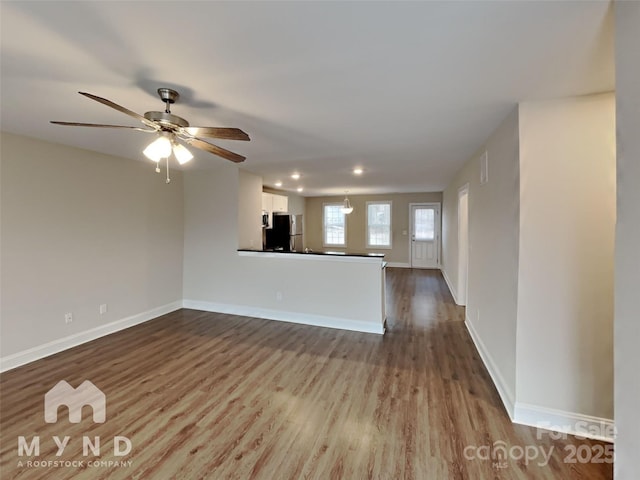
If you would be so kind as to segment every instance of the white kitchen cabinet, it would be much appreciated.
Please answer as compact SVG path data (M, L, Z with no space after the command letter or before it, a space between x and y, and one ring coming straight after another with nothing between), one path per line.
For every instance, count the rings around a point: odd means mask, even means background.
M273 194L264 192L262 194L262 210L266 212L271 213L273 210Z
M281 195L276 195L272 195L272 200L273 212L284 212L284 213L288 212L288 197Z
M262 192L262 210L263 214L267 214L268 216L266 220L266 228L272 228L273 224L273 213L277 212L280 213L288 213L288 197L286 196Z
M288 197L286 196L262 192L262 210L270 213L277 212L286 213L288 210Z

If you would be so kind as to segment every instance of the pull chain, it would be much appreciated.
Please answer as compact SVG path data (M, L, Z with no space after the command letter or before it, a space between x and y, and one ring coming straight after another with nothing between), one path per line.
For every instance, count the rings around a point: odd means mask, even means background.
M169 157L166 157L166 184L169 184L171 180L170 181L169 172Z

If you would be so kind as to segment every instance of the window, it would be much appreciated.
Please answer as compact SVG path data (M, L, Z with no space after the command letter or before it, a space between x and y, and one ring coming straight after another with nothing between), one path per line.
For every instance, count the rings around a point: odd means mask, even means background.
M392 248L391 214L392 201L385 201L383 202L367 202L367 248Z
M323 204L323 244L326 246L346 246L346 227L345 214L341 211L343 204L341 203Z
M414 208L414 239L421 241L430 241L435 239L435 209L431 207L426 208Z

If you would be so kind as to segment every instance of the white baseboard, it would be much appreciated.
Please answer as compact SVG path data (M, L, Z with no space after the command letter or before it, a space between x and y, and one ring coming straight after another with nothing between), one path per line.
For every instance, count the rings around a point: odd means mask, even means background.
M378 324L343 318L268 309L263 308L192 300L183 300L183 307L196 310L245 316L315 326L369 333L384 334L383 320Z
M573 435L583 438L588 438L610 442L614 442L615 436L614 420L613 420L543 407L517 402L515 405L515 413L513 421L515 423L531 426L539 429ZM539 432L537 436L547 435ZM552 438L558 438L557 434Z
M615 432L613 420L527 404L514 401L514 397L496 366L491 356L471 323L467 317L465 324L480 356L498 392L504 406L512 422L530 426L543 430L575 435L582 438L588 438L610 442L614 442ZM540 438L549 433L538 432ZM560 438L556 435L552 438Z
M409 263L403 262L387 262L387 267L402 268L411 268L411 266Z
M481 339L467 317L465 324L480 356L485 366L491 377L510 419L513 421L514 417L515 402L513 393L508 387L502 376L496 366L489 352L484 345Z
M153 319L182 308L182 301L177 301L122 319L82 332L49 342L45 344L35 347L4 357L0 358L0 372L6 371L79 345Z
M442 274L445 281L448 287L456 305L460 305L460 304L457 298L456 292L453 286L448 277L445 269L441 269Z

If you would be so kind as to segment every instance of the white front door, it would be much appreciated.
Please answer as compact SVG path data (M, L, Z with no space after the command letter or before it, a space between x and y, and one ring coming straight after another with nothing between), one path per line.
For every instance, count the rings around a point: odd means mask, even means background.
M410 204L411 251L411 268L439 268L440 222L440 204Z

